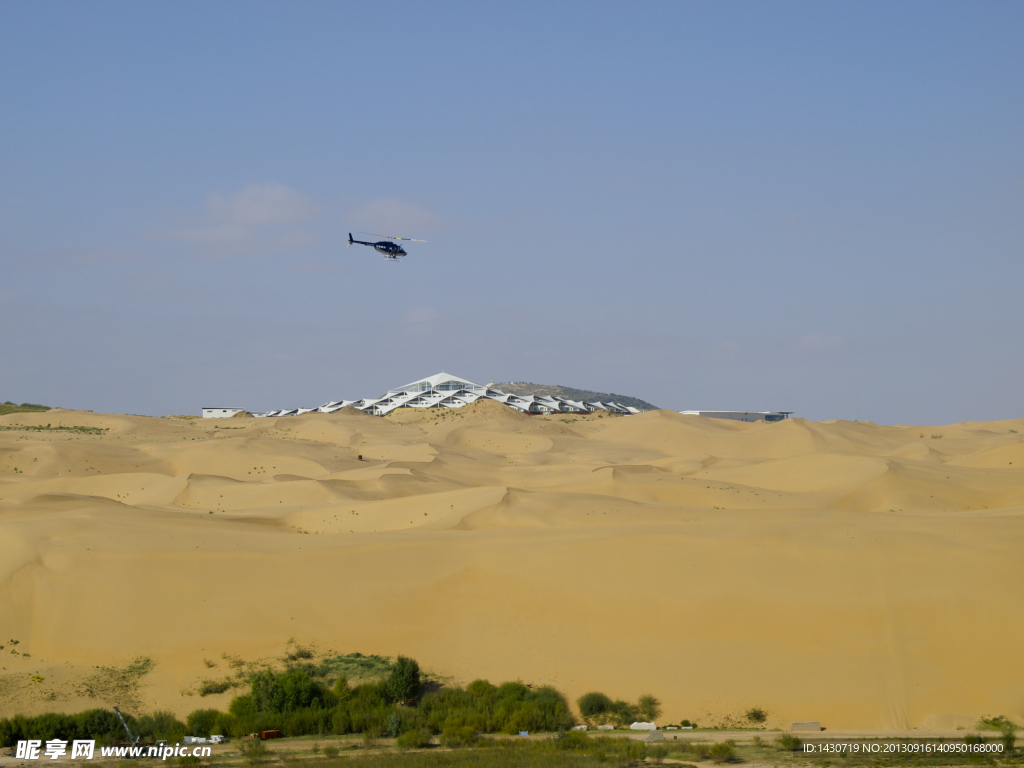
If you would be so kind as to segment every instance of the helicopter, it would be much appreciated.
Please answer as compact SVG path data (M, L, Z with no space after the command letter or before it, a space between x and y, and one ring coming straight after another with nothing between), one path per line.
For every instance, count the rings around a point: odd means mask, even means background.
M372 247L387 259L392 261L396 261L407 254L403 247L396 242L388 242L388 240L401 241L427 242L422 240L393 236L379 235L372 233L364 233L372 236L386 238L377 242L371 242L356 240L352 238L352 233L349 233L348 247L354 244L360 244Z

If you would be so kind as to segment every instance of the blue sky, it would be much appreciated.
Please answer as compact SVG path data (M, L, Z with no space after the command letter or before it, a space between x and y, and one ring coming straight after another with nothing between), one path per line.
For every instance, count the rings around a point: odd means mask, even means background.
M443 370L480 382L525 380L624 393L671 408L783 409L809 418L931 423L1024 416L1024 265L1024 6L1021 2L406 3L3 3L0 20L0 399L140 414L195 413L201 406L294 407L368 396ZM345 241L350 229L426 238L397 266Z

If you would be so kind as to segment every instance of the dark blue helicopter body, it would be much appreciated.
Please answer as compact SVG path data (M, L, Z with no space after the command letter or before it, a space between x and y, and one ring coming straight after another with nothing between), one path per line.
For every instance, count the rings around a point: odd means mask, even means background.
M419 242L426 242L422 240L389 236L381 236L389 239L376 242L361 241L353 239L352 234L349 233L348 247L354 244L360 244L372 247L388 259L393 260L406 256L407 252L397 242L390 242L387 240L407 240Z

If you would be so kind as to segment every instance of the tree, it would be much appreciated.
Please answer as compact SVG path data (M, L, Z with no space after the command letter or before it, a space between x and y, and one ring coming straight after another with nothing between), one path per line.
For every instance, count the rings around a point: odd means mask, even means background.
M612 700L606 695L599 692L593 692L582 695L578 700L577 703L581 716L588 718L607 713L612 710Z
M401 656L399 656L391 671L385 687L390 697L401 704L405 704L414 698L419 691L421 684L421 678L419 666L415 660Z
M637 706L637 713L642 716L648 721L654 721L660 716L662 711L660 705L660 701L654 696L646 693L639 698Z

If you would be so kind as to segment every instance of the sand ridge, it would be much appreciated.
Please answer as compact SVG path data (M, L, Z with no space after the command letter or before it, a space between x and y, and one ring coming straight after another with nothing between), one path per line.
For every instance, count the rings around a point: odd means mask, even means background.
M1024 606L1008 597L1024 587L1024 560L1018 553L1024 514L1024 419L927 427L835 421L745 424L658 411L627 417L596 414L529 417L487 400L459 410L403 410L381 419L352 411L273 419L166 419L59 410L0 418L0 497L0 639L0 680L0 715L110 705L103 687L71 684L146 657L152 664L138 675L137 707L184 711L226 704L231 694L199 697L199 683L224 673L221 654L273 659L291 638L346 652L412 655L433 670L466 682L476 676L556 684L572 698L594 688L628 700L650 691L664 701L667 719L714 719L757 705L769 710L772 723L818 718L837 728L910 728L997 713L1024 718L1024 695L1011 684L1024 673L1014 642L1024 628Z

